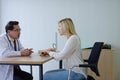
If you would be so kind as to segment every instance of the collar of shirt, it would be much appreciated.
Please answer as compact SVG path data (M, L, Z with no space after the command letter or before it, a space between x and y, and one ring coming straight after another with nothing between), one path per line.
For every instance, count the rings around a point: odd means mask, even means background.
M13 43L15 40L16 39L10 38Z
M12 38L7 34L10 41L14 42L15 39Z

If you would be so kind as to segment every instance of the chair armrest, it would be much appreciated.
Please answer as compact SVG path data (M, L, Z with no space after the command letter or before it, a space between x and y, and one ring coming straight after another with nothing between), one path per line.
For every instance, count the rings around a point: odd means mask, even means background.
M99 71L98 73L97 65L95 64L79 64L79 66L75 66L72 68L77 67L85 67L86 69L86 67L90 68L93 72L96 72L94 73L98 76L100 76Z
M94 67L96 65L92 64L79 64L79 67Z

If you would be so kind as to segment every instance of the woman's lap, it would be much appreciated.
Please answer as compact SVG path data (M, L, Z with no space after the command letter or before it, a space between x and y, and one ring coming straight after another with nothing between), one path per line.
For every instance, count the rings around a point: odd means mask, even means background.
M46 72L44 75L44 80L68 80L68 77L69 71L64 69L57 69L59 70L54 70ZM83 75L79 73L76 73L72 71L71 74L70 80L85 80Z

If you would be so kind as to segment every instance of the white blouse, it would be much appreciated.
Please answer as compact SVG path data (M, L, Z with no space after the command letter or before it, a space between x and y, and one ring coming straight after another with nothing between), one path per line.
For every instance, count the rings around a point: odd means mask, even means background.
M65 70L66 68L67 70L75 65L84 64L82 57L81 47L81 43L79 37L76 35L72 35L67 41L62 51L58 52L50 52L49 55L55 59L58 60L63 60ZM83 74L86 78L87 77L86 74L86 68L81 68L75 67L75 69L74 67L72 71Z

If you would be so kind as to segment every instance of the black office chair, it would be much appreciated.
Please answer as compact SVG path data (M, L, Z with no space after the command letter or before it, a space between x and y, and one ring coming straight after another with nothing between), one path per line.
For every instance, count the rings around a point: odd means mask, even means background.
M95 42L93 47L92 48L91 53L88 60L83 60L89 64L83 64L77 65L71 68L71 69L75 67L84 67L89 68L98 76L100 76L98 69L98 62L101 51L104 43L102 42ZM88 75L87 78L87 80L95 80L92 76ZM60 68L62 68L62 61L60 61ZM71 71L71 70L70 69L70 71ZM70 74L69 73L69 75L70 75Z

